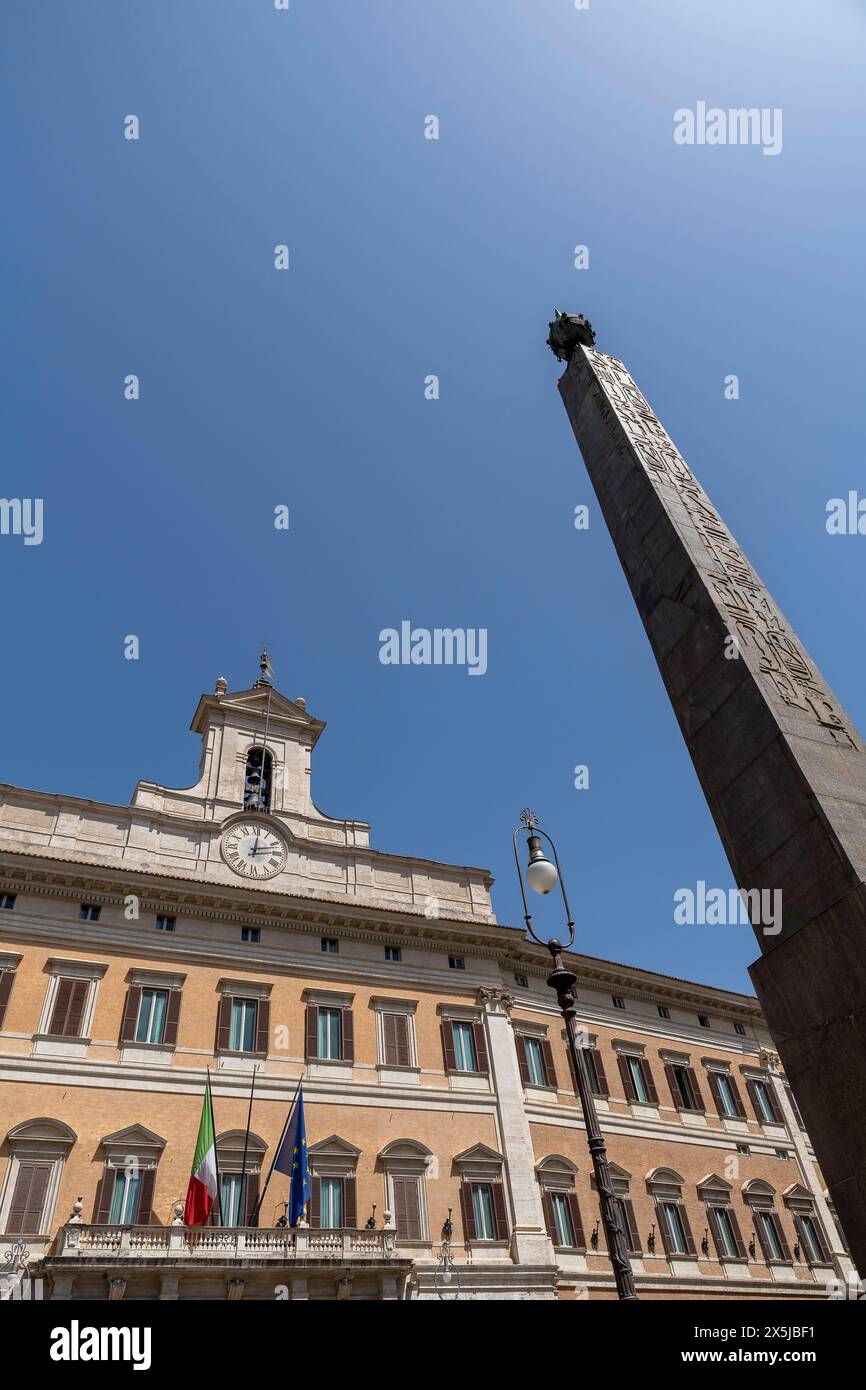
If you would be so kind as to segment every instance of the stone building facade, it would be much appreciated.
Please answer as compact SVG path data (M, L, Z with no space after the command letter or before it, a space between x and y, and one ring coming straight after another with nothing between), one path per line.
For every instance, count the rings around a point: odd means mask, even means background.
M187 790L139 782L128 808L0 785L0 1273L6 1298L37 1280L43 1296L58 1299L612 1298L613 1283L560 1016L545 980L548 956L494 917L488 871L387 854L371 848L367 823L325 817L311 800L311 757L324 725L264 680L233 694L222 679L199 703L191 726L203 742L199 781ZM755 998L573 954L581 1022L640 1298L826 1298L828 1286L852 1275L843 1240ZM289 1183L276 1173L251 1223L288 1110L303 1077L313 1194L306 1222L295 1233L279 1225ZM212 1080L221 1183L221 1221L197 1231L180 1221L208 1069Z

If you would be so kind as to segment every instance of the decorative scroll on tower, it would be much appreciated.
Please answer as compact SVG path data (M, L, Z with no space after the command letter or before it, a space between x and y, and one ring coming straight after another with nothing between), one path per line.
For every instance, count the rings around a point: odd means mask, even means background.
M781 921L763 924L755 911L749 913L762 953L750 972L859 1269L866 1273L866 751L865 744L622 363L594 348L591 326L578 316L557 316L549 341L557 355L569 363L558 385L599 502L739 889L781 891Z

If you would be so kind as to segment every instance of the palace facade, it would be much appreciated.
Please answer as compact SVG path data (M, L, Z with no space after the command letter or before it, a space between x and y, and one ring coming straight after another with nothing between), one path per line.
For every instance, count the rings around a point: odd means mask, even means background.
M366 822L327 818L311 800L311 759L324 724L261 678L251 689L230 693L223 678L199 703L191 727L202 743L199 781L187 790L140 781L129 808L0 785L0 1276L7 1298L29 1285L53 1299L609 1299L615 1296L586 1142L545 951L495 919L488 871L374 851ZM585 1046L640 1298L818 1299L853 1271L811 1150L755 998L571 953ZM303 1078L312 1185L307 1221L295 1232L280 1224L289 1185L281 1173L264 1183L299 1081ZM208 1068L212 1079L222 1200L215 1224L191 1231L181 1221Z

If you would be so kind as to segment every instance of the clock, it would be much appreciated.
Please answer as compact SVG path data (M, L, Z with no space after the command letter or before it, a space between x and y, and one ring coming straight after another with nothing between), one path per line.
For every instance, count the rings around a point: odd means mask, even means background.
M285 867L288 849L286 841L280 833L270 825L259 821L248 820L235 823L224 832L221 842L221 849L224 859L232 870L244 877L261 880L273 877Z

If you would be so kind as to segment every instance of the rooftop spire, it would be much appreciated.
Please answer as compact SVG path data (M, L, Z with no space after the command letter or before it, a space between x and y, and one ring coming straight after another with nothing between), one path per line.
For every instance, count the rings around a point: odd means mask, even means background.
M274 671L270 661L267 646L263 646L259 662L261 675L255 683L255 686L272 686L273 683Z

